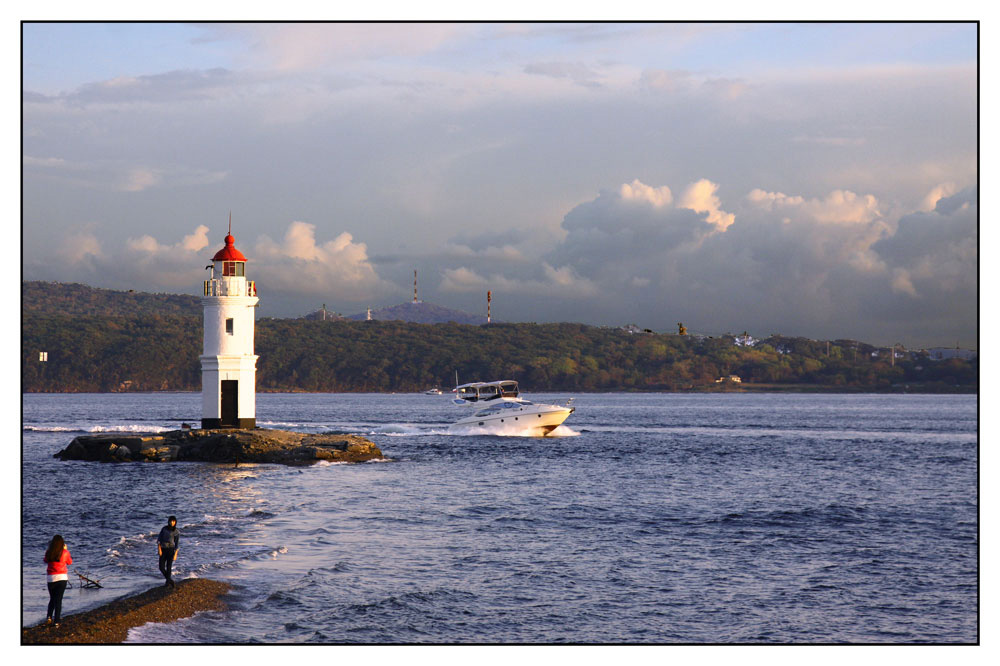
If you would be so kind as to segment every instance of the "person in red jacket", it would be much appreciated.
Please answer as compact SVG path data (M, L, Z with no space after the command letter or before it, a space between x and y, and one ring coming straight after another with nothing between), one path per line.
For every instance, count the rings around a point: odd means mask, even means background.
M60 624L61 618L62 598L68 582L68 565L72 563L72 557L61 535L55 535L50 542L45 554L44 560L47 564L47 584L50 597L47 612L47 624L54 624L57 628Z

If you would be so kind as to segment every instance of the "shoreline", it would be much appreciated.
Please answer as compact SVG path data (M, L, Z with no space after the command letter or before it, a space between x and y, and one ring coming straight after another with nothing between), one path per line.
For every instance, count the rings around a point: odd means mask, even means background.
M775 394L804 393L888 395L897 394L950 395L976 395L980 393L979 386L959 385L948 387L913 384L883 388L864 386L853 387L841 385L815 384L769 384L745 382L736 387L723 388L716 385L697 387L669 389L624 388L610 389L545 389L531 390L532 394L547 393L600 394L604 393L623 394L649 394L662 393L685 394L720 393L771 393ZM348 395L424 395L423 391L308 391L300 389L258 389L257 394ZM71 390L51 391L21 391L22 395L73 394L111 395L132 394L201 394L201 389L184 390L173 389L160 391L75 391Z
M158 586L134 595L115 600L91 610L64 616L58 629L44 623L22 628L21 645L78 644L110 644L123 643L127 638L129 630L151 622L164 623L189 617L199 612L227 610L228 606L221 598L233 589L230 584L209 579L191 578L178 581L175 589Z

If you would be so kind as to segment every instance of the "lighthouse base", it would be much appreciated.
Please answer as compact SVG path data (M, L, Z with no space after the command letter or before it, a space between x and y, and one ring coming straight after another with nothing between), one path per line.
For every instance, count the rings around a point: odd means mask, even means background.
M238 418L235 423L223 423L223 420L219 418L203 418L201 422L202 424L202 429L220 429L224 428L243 429L254 429L256 426L256 418Z

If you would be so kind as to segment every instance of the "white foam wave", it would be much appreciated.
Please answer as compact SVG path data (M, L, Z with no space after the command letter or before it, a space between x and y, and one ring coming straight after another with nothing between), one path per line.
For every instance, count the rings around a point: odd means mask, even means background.
M92 426L78 426L74 427L66 426L39 426L27 425L23 426L23 431L40 432L72 432L105 433L123 432L128 433L159 433L177 429L164 426L149 425L143 424L117 424L104 426L100 425Z
M298 422L276 421L266 421L262 420L257 422L257 425L261 427L281 428L288 427L301 427L304 425Z
M101 426L94 426L83 429L87 432L97 433L108 432L118 432L141 433L154 432L152 433L166 432L175 429L170 427L138 424L119 424L121 425Z

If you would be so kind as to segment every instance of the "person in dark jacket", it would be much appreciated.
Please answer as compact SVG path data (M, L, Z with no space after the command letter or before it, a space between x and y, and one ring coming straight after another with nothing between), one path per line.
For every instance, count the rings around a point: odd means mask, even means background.
M61 619L62 598L68 583L68 566L73 561L70 553L61 535L55 535L50 542L43 558L47 565L47 583L50 599L47 610L47 618L46 623L59 627Z
M171 515L168 519L168 524L161 529L158 538L159 569L166 579L164 586L175 587L171 574L173 561L176 559L179 547L179 532L176 527L177 518Z

